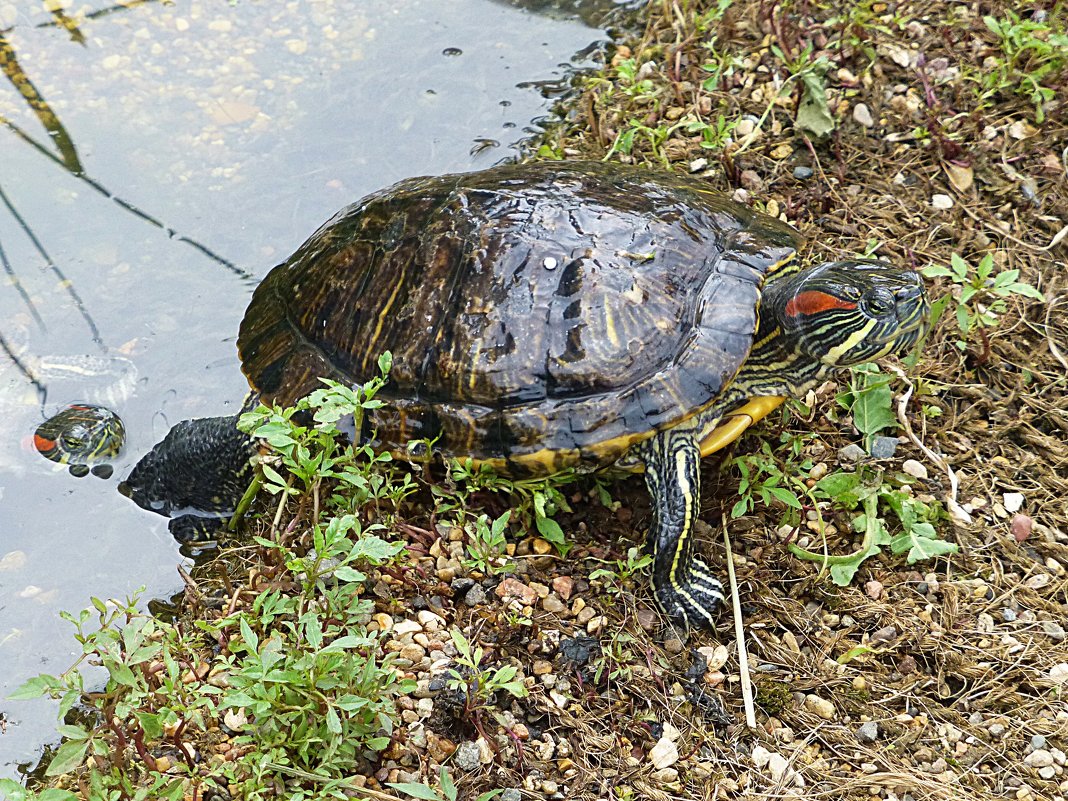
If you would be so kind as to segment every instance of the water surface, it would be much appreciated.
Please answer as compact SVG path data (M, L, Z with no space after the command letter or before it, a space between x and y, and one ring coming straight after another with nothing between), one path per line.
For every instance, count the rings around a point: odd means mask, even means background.
M0 351L0 774L12 776L18 764L32 761L54 736L54 710L48 702L7 702L10 691L36 672L60 672L73 661L77 646L57 611L82 609L90 596L117 597L146 584L149 597L165 597L181 588L175 566L181 559L162 519L138 509L115 491L116 484L144 452L179 419L233 412L245 393L233 341L254 283L334 212L362 195L407 176L476 169L503 159L548 104L538 92L518 85L561 78L563 65L602 34L576 21L523 12L510 0L323 0L303 2L127 2L72 19L0 0L1 61L7 79L0 82L0 335L41 387L37 387ZM111 480L72 477L19 445L45 415L88 392L86 379L59 376L47 368L50 356L127 357L137 370L133 393L118 409L127 424L128 444Z

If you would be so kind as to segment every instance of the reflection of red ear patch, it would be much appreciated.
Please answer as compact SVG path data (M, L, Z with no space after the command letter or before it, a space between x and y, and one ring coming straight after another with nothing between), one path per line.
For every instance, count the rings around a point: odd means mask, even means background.
M785 308L785 313L792 318L799 315L813 315L833 309L845 309L852 310L857 308L858 304L821 291L812 290L799 293L788 302Z

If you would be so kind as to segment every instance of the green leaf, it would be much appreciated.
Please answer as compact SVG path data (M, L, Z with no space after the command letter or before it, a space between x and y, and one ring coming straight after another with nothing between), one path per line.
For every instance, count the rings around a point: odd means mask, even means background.
M844 653L836 660L838 664L844 665L861 656L877 653L875 649L865 645L859 645Z
M940 265L929 265L921 270L921 272L926 278L945 277L953 277L953 272L947 267Z
M768 490L774 497L789 507L800 509L804 508L802 504L795 493L785 488L777 487L769 487Z
M13 693L7 697L11 700L26 700L38 698L48 694L53 689L58 690L65 685L57 678L50 675L43 674L28 680L18 687Z
M958 551L958 545L937 538L937 534L931 525L926 523L916 524L910 531L894 537L890 544L894 553L901 553L908 549L907 561L909 565Z
M436 791L421 783L387 783L387 786L404 793L414 798L424 801L442 801L442 796Z
M36 797L36 801L79 801L79 796L69 791L55 788L42 790ZM17 801L16 798L11 801Z
M140 711L135 711L134 715L137 719L148 741L161 739L164 731L163 726L158 715Z
M258 638L249 625L245 617L241 617L239 625L241 636L244 641L248 646L251 652L254 653L258 651L259 643Z
M731 511L731 518L736 519L746 514L749 509L749 503L746 498L742 498L735 503Z
M342 582L356 583L363 582L366 578L366 574L354 568L347 566L339 566L332 571L332 575Z
M446 769L443 766L440 771L440 776L439 781L442 792L445 794L446 798L452 801L457 798L457 789Z
M67 773L80 766L84 760L86 750L90 742L88 739L79 741L69 741L62 744L55 754L46 771L46 776L55 776Z
M798 128L815 138L821 139L833 131L835 127L835 121L831 114L826 100L825 87L822 77L812 72L802 75L803 92L796 116L795 123Z
M815 488L848 510L856 506L860 498L859 488L863 482L859 473L834 472L821 479L816 483Z
M897 421L892 409L892 393L890 389L890 378L880 372L872 365L861 365L853 369L854 387L850 406L856 428L869 437L884 429L897 426Z

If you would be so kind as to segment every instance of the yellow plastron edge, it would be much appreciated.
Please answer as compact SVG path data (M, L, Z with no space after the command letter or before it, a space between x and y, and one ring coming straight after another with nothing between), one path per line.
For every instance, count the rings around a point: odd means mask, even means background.
M716 428L700 443L701 454L704 458L737 440L746 429L762 419L777 408L787 399L783 396L759 396L748 401L745 405L725 416Z

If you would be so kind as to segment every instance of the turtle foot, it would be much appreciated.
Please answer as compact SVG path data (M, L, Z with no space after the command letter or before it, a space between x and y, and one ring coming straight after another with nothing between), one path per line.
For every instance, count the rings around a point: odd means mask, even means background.
M658 581L655 573L653 579L654 596L658 605L665 614L688 629L693 628L714 628L714 612L724 600L724 589L722 583L713 576L707 564L697 559L691 559L685 571L677 571L672 580Z

